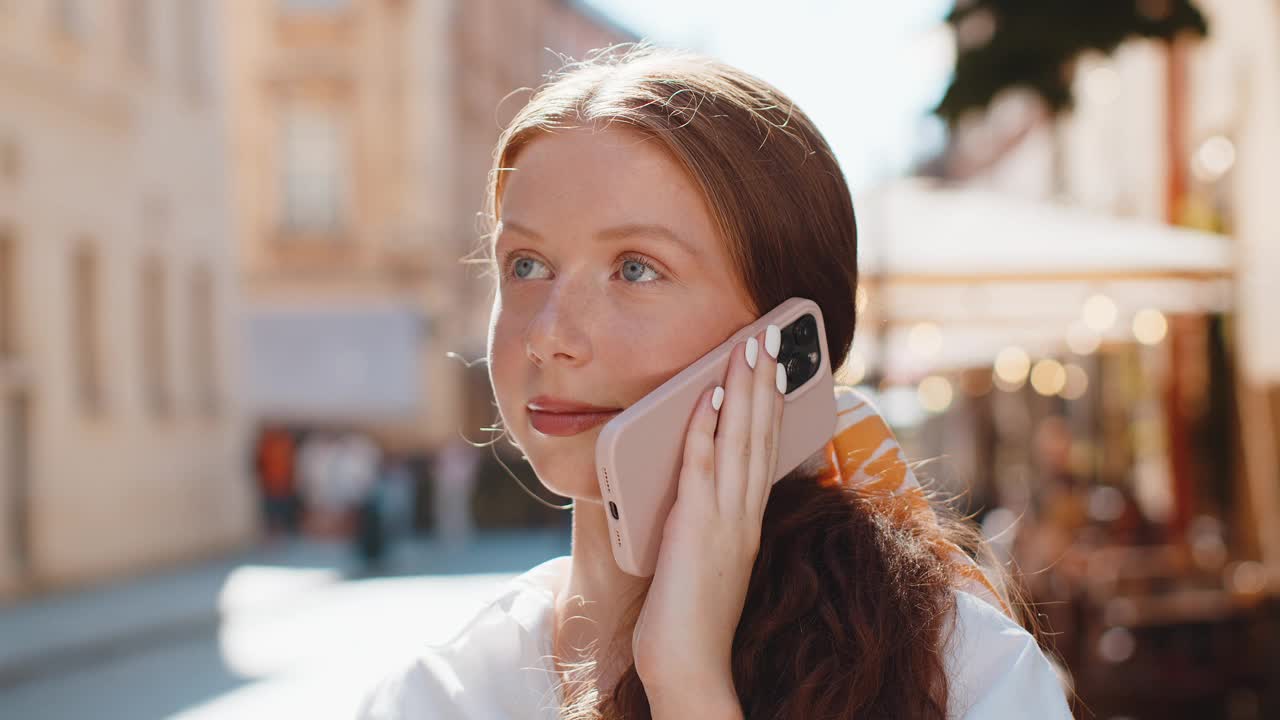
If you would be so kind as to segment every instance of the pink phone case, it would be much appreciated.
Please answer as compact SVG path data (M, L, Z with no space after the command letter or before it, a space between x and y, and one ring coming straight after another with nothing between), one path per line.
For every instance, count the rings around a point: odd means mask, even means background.
M786 394L780 437L776 482L821 448L831 437L837 421L834 388L822 315L815 302L795 296L741 330L608 422L596 442L597 475L607 518L613 538L613 553L620 569L635 576L650 577L655 570L663 527L676 496L688 422L701 393L723 383L734 345L776 323L782 329L808 313L817 320L817 337L821 358L816 374Z

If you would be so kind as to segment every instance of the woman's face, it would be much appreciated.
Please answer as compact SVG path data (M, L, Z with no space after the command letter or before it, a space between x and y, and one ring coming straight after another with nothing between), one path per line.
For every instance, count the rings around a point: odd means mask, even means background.
M489 370L505 428L523 450L544 485L562 497L600 501L594 466L594 444L608 415L587 416L599 422L578 432L567 419L533 411L546 398L618 410L631 405L757 317L754 305L731 266L725 240L720 236L698 187L658 142L628 130L583 128L538 137L519 153L506 179L495 249L499 283L491 313L488 341Z

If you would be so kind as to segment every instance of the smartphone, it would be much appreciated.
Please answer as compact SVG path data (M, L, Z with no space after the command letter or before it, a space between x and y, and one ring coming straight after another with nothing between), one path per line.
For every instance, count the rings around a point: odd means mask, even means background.
M688 424L701 393L724 383L733 346L775 324L782 330L778 361L785 366L788 378L781 424L776 482L829 442L836 426L834 386L822 314L814 301L794 296L742 329L609 421L603 428L596 442L596 471L612 540L613 555L620 569L634 576L649 577L655 572L663 528L676 496Z

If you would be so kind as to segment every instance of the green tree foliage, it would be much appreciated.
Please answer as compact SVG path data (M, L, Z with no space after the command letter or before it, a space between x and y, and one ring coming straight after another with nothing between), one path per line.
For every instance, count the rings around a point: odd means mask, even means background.
M957 61L954 77L935 113L953 125L965 111L985 108L1000 91L1014 87L1026 87L1041 97L1052 112L1058 113L1072 106L1071 85L1075 58L1087 50L1110 53L1123 41L1135 36L1169 41L1183 32L1202 37L1208 33L1206 19L1190 0L959 0L947 19L957 40Z

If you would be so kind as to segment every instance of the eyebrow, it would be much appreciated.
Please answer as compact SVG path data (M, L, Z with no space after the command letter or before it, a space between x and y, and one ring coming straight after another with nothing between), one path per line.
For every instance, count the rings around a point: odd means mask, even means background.
M629 239L638 236L649 236L664 240L681 248L694 257L701 255L696 248L665 225L646 223L629 223L597 231L595 238L600 241L616 241ZM514 221L502 220L502 230L511 230L539 241L544 241L543 237L535 231Z

